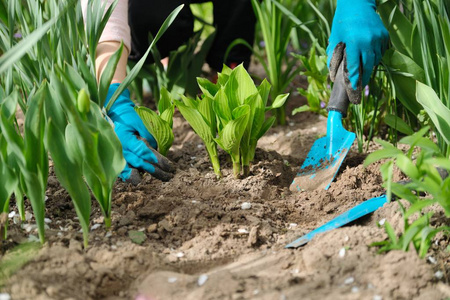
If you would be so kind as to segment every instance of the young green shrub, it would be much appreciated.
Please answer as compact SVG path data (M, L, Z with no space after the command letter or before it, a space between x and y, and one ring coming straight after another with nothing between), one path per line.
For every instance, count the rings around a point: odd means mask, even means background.
M403 138L398 142L409 146L409 150L405 153L386 141L377 141L384 147L368 156L364 164L367 165L382 159L388 159L381 167L385 187L390 200L393 194L400 199L405 199L411 204L407 210L399 203L404 217L404 232L398 239L390 224L386 221L385 228L388 235L388 240L373 244L380 247L380 252L396 249L407 251L412 243L421 258L425 256L432 242L433 237L441 231L450 232L450 227L444 226L436 228L430 225L430 220L434 213L429 209L424 213L427 208L436 203L442 207L448 219L450 215L450 178L447 174L450 170L450 160L442 155L439 148L428 138L424 136L430 128L426 127L414 134ZM394 166L398 167L410 180L405 183L394 183L392 179ZM415 221L410 224L410 218L414 215L418 215Z
M229 154L233 163L233 172L236 178L240 177L242 168L244 177L249 175L250 164L254 158L257 142L275 122L275 117L266 119L265 113L270 110L282 107L289 95L284 93L275 98L271 106L267 106L271 86L265 79L257 88L242 64L232 70L225 66L222 72L218 74L218 80L215 84L203 78L198 78L198 83L203 93L202 97L195 100L183 97L183 101L175 102L181 113L197 133L204 141L216 174L221 177L219 161L217 155L216 143Z
M135 109L146 127L155 139L157 143L159 153L165 156L172 145L174 138L173 129L172 131L173 123L174 105L173 100L169 92L163 87L161 90L161 97L158 103L158 113L157 113L150 109L140 106L136 106Z

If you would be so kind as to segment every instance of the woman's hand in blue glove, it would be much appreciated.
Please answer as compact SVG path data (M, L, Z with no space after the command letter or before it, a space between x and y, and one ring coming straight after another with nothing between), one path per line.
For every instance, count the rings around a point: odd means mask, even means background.
M337 6L333 20L329 44L327 48L328 62L328 66L330 70L330 76L333 82L340 63L344 63L345 80L350 101L356 104L360 103L362 88L367 85L373 71L374 66L378 65L388 45L389 34L376 11L376 7L375 0L337 0Z
M135 170L133 173L133 169L144 170L160 180L167 181L172 178L174 169L170 161L155 150L157 146L156 140L148 131L140 118L134 110L134 104L130 99L130 94L129 90L125 90L116 100L107 114L114 123L114 129L122 145L124 158L127 162L127 165L119 176L124 180L130 180L137 185L140 178ZM105 106L118 87L118 82L110 86L106 99Z

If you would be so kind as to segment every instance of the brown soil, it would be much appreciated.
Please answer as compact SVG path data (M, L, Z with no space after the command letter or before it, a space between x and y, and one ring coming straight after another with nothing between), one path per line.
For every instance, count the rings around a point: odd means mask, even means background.
M46 243L35 257L11 277L2 291L10 294L13 299L134 299L138 300L171 299L444 299L450 296L450 289L448 285L449 255L445 250L448 242L442 235L437 238L430 253L433 259L422 260L413 252L392 251L386 254L377 254L377 249L367 245L386 238L384 231L376 224L384 218L400 230L401 218L397 203L390 203L372 215L339 229L318 236L305 246L296 250L283 249L286 244L367 199L381 195L383 191L379 165L363 166L364 155L351 149L330 189L305 192L290 192L289 187L315 139L325 134L327 120L312 114L304 113L290 118L288 126L273 128L261 139L250 177L240 180L233 179L231 164L221 151L221 160L224 178L216 180L203 144L178 114L174 121L175 143L168 156L177 166L176 176L167 184L146 175L138 186L117 182L114 192L112 229L108 232L95 224L102 224L101 212L97 204L93 206L90 240L88 249L82 249L82 237L74 209L69 197L53 175L49 178L45 216L50 219ZM10 220L9 238L3 243L1 255L7 253L17 244L37 235L35 230L28 231ZM129 235L132 231L142 231L147 239L140 245L132 242ZM296 107L303 104L301 98L294 96L289 105ZM437 270L443 272L441 280L435 277ZM251 208L242 209L245 202L251 203Z

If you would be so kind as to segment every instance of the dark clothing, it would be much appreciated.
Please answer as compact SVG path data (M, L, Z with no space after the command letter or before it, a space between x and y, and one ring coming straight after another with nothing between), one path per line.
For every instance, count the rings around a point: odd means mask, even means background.
M154 37L168 15L177 7L183 3L185 6L172 24L157 43L157 48L163 58L168 56L171 51L175 50L189 39L193 34L194 17L189 7L189 3L196 3L211 2L206 0L129 0L129 23L131 31L132 43L132 50L129 58L135 60L139 60L149 47L149 34ZM206 60L210 67L218 71L222 70L222 64L239 63L243 62L247 68L250 62L251 50L246 47L241 45L234 47L229 54L226 62L224 62L224 56L228 47L235 39L240 38L245 40L251 45L253 44L256 19L252 7L251 0L212 0L213 4L213 11L214 25L216 28L216 34L215 39ZM153 62L153 58L150 56L148 62Z

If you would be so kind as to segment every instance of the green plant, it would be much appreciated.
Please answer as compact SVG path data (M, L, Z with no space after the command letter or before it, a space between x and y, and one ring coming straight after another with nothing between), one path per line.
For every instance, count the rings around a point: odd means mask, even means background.
M82 227L85 247L87 246L91 208L91 198L88 187L99 203L105 218L105 225L109 228L111 221L111 196L113 184L125 164L120 143L105 116L103 106L113 73L121 54L122 46L110 59L98 83L95 74L95 53L98 40L116 2L107 9L99 0L88 2L86 26L83 21L80 3L76 1L49 1L43 2L10 0L0 2L2 7L7 7L7 16L1 14L0 33L0 48L4 55L0 59L0 99L0 162L7 162L7 167L2 164L0 172L9 177L4 181L7 185L0 190L0 209L7 213L9 200L13 191L20 215L24 221L23 194L30 200L36 221L41 242L44 241L44 203L50 153L57 178L70 194ZM130 73L119 88L121 93L136 75L143 63L145 56ZM180 6L169 16L153 42L159 38L171 23L181 8ZM22 135L16 117L17 106L26 116ZM117 95L113 95L111 105Z
M157 141L158 149L157 149L162 155L166 155L168 151L172 145L174 139L174 135L172 129L173 125L173 121L174 107L173 100L169 92L165 88L161 88L161 97L158 103L158 113L145 107L140 106L136 106L135 109L138 114L146 127L156 140Z
M215 84L203 78L198 78L198 83L203 93L202 98L192 99L183 97L181 101L175 101L177 108L204 142L211 159L215 173L219 177L221 176L220 165L217 154L217 144L230 155L233 165L233 170L235 177L240 177L242 167L244 176L249 175L250 164L254 158L257 142L275 122L275 117L265 119L265 112L283 106L289 94L283 94L275 98L271 106L267 106L271 86L265 79L258 88L257 88L242 64L232 70L225 66L222 72L218 74L218 80Z
M380 251L387 251L395 249L400 249L407 251L412 244L421 257L425 256L435 235L440 231L450 232L450 227L442 226L435 228L429 224L434 211L424 212L427 208L436 203L442 207L448 219L450 215L450 178L448 174L450 170L450 160L442 155L439 148L425 135L429 130L426 126L415 134L402 138L399 143L410 146L406 153L386 141L378 141L384 148L371 154L366 158L365 165L384 159L388 159L381 167L385 187L387 191L387 196L390 200L393 195L410 203L410 207L406 209L399 203L404 217L404 232L398 239L390 224L386 222L385 227L389 240L376 243L374 245L381 246ZM394 166L398 167L410 180L405 183L396 183L392 181ZM410 220L413 215L418 216L410 225ZM439 170L447 170L444 172Z
M309 111L326 116L327 113L325 108L331 95L331 89L328 80L328 74L327 59L325 49L318 46L315 41L307 56L299 55L293 55L301 61L303 70L299 74L306 76L308 81L308 86L306 90L302 88L298 88L298 92L302 95L306 97L308 104L297 108L292 111L293 115L305 111Z
M449 4L445 1L415 0L403 3L400 10L398 1L386 0L379 7L380 14L389 32L393 48L389 50L383 59L384 63L387 67L387 73L394 84L396 96L404 107L408 110L410 115L406 120L413 128L423 107L432 120L441 151L446 155L450 155L450 149L448 135L448 120L446 116L450 115L450 83L448 79L450 70L450 29Z

